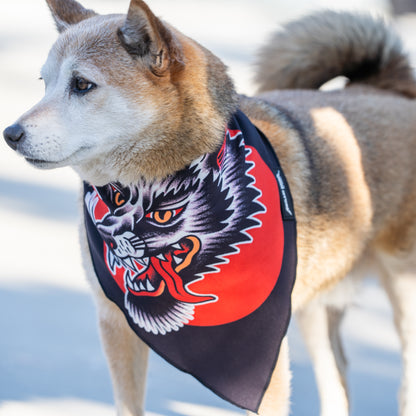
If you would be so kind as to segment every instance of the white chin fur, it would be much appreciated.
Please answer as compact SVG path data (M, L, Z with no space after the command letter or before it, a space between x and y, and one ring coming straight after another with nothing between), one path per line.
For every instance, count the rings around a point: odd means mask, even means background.
M24 155L26 161L36 167L42 169L53 169L61 167L69 166L73 166L80 162L85 156L89 151L90 149L86 147L82 147L67 157L63 157L62 159L56 160L51 160L35 158L29 157L31 156Z

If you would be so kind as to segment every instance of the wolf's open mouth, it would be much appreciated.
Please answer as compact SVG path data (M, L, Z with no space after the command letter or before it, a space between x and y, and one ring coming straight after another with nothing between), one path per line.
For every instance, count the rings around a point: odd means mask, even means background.
M198 238L194 236L187 236L171 246L164 252L152 257L146 257L136 258L130 257L122 259L116 258L112 252L108 249L108 260L111 268L114 268L115 263L124 265L125 271L125 281L126 287L132 295L140 297L156 297L161 295L167 289L172 296L179 301L190 303L199 303L208 301L214 298L210 296L192 294L187 290L179 273L190 265L194 257L200 251L200 242Z

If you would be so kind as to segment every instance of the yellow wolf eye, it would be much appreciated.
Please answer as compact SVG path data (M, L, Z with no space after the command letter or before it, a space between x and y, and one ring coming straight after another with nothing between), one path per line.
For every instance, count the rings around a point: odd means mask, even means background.
M119 206L123 205L126 202L124 201L126 200L122 199L121 194L122 193L118 192L115 194L115 198L114 200L116 205Z
M156 223L160 225L168 225L168 223L176 217L183 211L184 207L183 207L175 209L159 210L152 211L147 214L146 213L146 218L148 218L152 220Z
M153 218L157 223L164 224L171 220L174 215L174 211L170 210L165 210L167 211L155 211L153 217Z

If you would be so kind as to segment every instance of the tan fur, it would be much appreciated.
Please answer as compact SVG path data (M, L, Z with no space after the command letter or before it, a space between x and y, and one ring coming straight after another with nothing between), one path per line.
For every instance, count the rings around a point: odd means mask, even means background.
M127 16L97 16L70 1L69 9L57 1L48 1L62 34L53 48L43 71L47 87L45 99L18 120L25 130L25 141L17 146L18 152L42 167L73 166L85 180L98 186L115 180L127 185L141 177L151 180L164 177L184 167L200 155L215 150L221 142L225 124L238 105L266 135L275 149L290 186L297 218L298 270L292 299L316 370L322 405L321 416L348 415L348 393L344 375L346 364L338 331L345 307L344 302L327 303L339 282L348 274L361 274L362 265L376 264L394 306L397 326L402 340L405 366L401 402L401 416L414 416L416 411L416 313L414 300L416 293L416 106L414 101L416 85L399 39L381 22L365 16L328 12L303 19L281 30L261 52L257 77L262 93L257 98L237 97L223 64L207 50L155 17L142 1L132 0ZM132 333L124 319L102 292L96 280L90 259L86 254L84 263L97 300L103 341L110 365L119 415L142 415L147 349ZM289 411L290 371L285 341L271 382L260 409L260 415L287 415ZM65 77L73 77L72 67L97 84L97 89L82 102L63 93ZM350 76L350 85L345 90L329 92L314 90L276 90L294 88L316 88L338 74ZM73 106L90 114L90 118L80 118ZM81 231L83 250L87 252L85 233ZM58 149L61 160L56 160L54 149ZM54 136L41 137L52 129ZM68 141L77 145L65 147ZM64 118L62 109L69 109Z

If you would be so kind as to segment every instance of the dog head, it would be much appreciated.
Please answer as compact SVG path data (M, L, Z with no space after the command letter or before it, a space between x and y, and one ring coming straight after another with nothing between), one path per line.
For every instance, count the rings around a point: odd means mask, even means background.
M28 162L40 168L53 168L63 166L73 166L83 179L98 185L114 181L128 184L142 177L151 179L160 178L183 168L202 154L212 152L221 142L226 122L235 108L235 92L223 64L218 59L197 44L157 18L142 0L132 0L127 15L99 15L73 0L47 0L60 35L50 52L40 74L45 83L45 97L4 131L4 136L9 146L25 157Z

